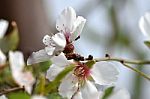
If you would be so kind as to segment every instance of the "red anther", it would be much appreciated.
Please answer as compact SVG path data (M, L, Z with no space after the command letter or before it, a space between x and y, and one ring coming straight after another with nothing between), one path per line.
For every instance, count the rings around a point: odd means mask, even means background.
M90 73L90 69L84 64L79 62L78 63L75 69L74 70L74 74L80 79L84 79L88 77Z

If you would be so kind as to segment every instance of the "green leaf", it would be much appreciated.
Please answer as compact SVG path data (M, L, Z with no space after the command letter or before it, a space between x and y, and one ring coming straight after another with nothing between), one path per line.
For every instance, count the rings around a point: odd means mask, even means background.
M57 93L53 93L51 95L50 93L47 97L49 98L47 99L65 99L63 98Z
M93 60L89 60L89 61L85 63L89 68L93 68L92 67L96 62Z
M144 44L148 47L150 48L150 41L144 41Z
M17 25L14 23L13 25L13 29L10 34L1 39L0 40L0 46L1 50L5 53L9 52L9 50L13 50L17 49L19 42L19 38Z
M22 92L18 92L16 93L12 93L8 94L7 98L8 96L8 99L30 99L30 96L26 93Z
M54 80L48 84L45 90L45 92L46 94L54 90L56 90L56 89L60 83L63 78L71 71L73 70L74 66L74 64L72 64L68 66L61 72L60 72Z
M37 94L41 94L44 95L44 93L43 93L45 90L45 85L46 81L45 83L45 78L44 74L41 74L39 78L39 83L38 81L37 85L35 89L35 93Z
M114 87L110 87L106 89L102 98L102 99L106 99L112 94Z

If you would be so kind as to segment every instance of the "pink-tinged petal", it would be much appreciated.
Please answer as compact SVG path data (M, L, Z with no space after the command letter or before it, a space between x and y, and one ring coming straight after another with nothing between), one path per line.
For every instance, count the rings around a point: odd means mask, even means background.
M85 99L99 99L100 95L100 94L97 89L95 85L91 82L90 81L86 81L85 84L81 89L82 98Z
M53 81L60 72L64 70L65 67L61 66L63 67L60 67L54 64L53 63L47 71L46 76L46 77L49 81Z
M14 72L18 72L22 71L25 65L24 60L23 53L18 51L14 52L10 51L9 53L9 57L10 67L13 73Z
M46 51L44 50L46 49L43 49L36 52L33 52L31 55L31 57L30 55L27 61L27 65L29 65L41 62L51 60L49 59L53 56L48 55Z
M8 99L5 95L1 95L0 98L1 99Z
M71 64L73 62L71 60L67 60L66 55L65 57L64 53L62 53L58 56L55 56L51 58L52 63L56 65L56 66L63 67Z
M128 91L124 89L119 89L121 90L115 91L107 98L110 99L131 99L130 95Z
M114 64L113 64L109 62L97 62L97 64L96 62L91 70L91 74L92 78L96 81L94 82L101 85L108 85L113 83L117 80L119 72L118 71L115 67Z
M52 39L54 43L56 46L54 47L59 48L60 48L61 51L66 45L66 39L63 33L59 32L61 33L58 33L53 36L52 35Z
M35 82L35 80L31 72L15 72L17 73L13 74L13 77L17 84L21 87L25 86L24 87L25 89L30 95L32 91L32 87Z
M1 19L0 20L0 38L3 38L7 30L9 24L8 21Z
M2 51L0 49L0 67L6 63L6 57Z
M39 95L35 95L30 98L32 99L48 99L46 97Z
M70 73L67 75L66 76L62 81L58 89L60 95L64 98L71 99L71 98L77 90L78 88L78 80L75 75L74 75L71 73Z
M148 12L143 16L141 17L139 21L139 25L141 32L145 35L150 37L150 13Z
M66 8L65 8L59 16L56 22L56 29L59 31L63 31L65 34L66 32L69 33L73 30L73 24L76 19L76 15L75 11L72 7L68 7Z
M71 35L70 41L74 41L78 36L80 36L81 33L85 24L86 20L86 19L81 16L78 16L75 22L74 23L74 29Z

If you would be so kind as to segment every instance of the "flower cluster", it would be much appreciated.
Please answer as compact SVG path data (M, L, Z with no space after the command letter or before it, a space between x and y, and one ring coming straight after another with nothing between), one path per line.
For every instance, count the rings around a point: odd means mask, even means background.
M56 28L59 32L54 35L51 37L47 35L43 37L43 42L46 46L45 48L37 52L33 52L31 56L29 57L27 62L28 64L32 64L48 60L52 60L52 64L48 70L47 69L46 77L49 81L53 81L61 71L62 72L67 66L74 65L74 67L72 71L71 71L62 79L58 89L60 95L65 98L70 99L99 99L101 96L102 92L97 89L96 84L103 85L112 85L117 80L119 72L116 68L113 63L107 62L94 62L92 66L88 66L87 62L89 62L94 58L85 58L82 56L74 52L74 47L73 42L80 38L80 35L85 24L86 20L86 19L81 16L76 16L76 14L73 8L71 7L66 7L59 16L56 22ZM116 98L111 98L114 99Z
M108 86L112 86L117 81L119 73L118 70L115 65L111 62L107 62L101 61L97 62L94 60L92 55L90 55L86 58L79 54L74 51L74 41L78 40L85 24L86 23L86 19L85 18L81 16L77 16L75 10L71 7L66 7L59 16L56 22L56 28L58 31L58 33L56 33L52 36L46 35L44 36L43 41L45 48L31 54L27 60L27 65L33 66L35 64L46 61L51 61L52 63L47 70L44 76L48 81L48 83L52 83L62 72L66 70L66 68L72 66L72 68L61 80L60 78L60 82L57 87L58 88L57 90L60 96L64 98L71 99L103 99L103 97L105 93L101 90L100 91L97 85ZM21 88L25 89L25 91L29 94L34 96L30 97L33 99L48 99L43 95L46 95L46 91L45 93L43 92L39 94L41 95L34 95L32 94L34 87L36 90L35 86L42 82L39 81L41 80L36 80L35 77L30 70L25 69L26 64L25 66L24 58L22 52L18 51L12 52L14 51L9 51L9 63L13 79L17 85ZM130 95L129 94L126 90L122 89L119 90L111 92L113 93L106 98L108 99L130 99ZM8 26L8 22L4 20L0 20L0 38L3 38ZM7 60L5 55L0 49L0 67L6 64L6 60ZM149 20L145 17L141 19L141 23L140 27L144 33L148 30L148 27L143 27L143 25L148 24L143 20ZM1 99L7 99L7 97L3 95L0 98ZM42 84L44 84L41 89L46 86L45 81L43 81Z

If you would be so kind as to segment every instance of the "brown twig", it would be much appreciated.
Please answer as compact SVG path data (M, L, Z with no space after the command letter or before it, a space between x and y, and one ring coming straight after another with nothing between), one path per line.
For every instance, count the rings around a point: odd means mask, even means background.
M24 87L13 87L15 88L5 89L1 91L0 92L0 96L4 94L8 94L8 93L20 90L24 90Z

